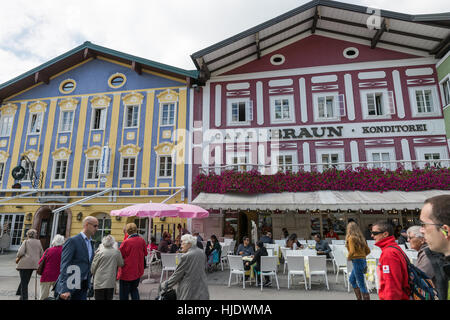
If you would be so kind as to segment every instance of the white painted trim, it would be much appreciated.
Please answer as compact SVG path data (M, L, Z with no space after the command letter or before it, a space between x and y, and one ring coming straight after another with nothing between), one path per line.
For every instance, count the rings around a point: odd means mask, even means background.
M257 124L259 125L263 125L264 123L264 102L263 83L259 80L256 84L256 99L257 103L256 107L257 115Z
M416 156L416 159L420 161L424 161L425 159L424 157L425 153L439 153L441 159L449 159L448 152L446 146L427 146L425 147L416 147L414 148ZM420 163L419 161L419 167L422 168L425 166L425 163Z
M251 121L247 119L249 117L248 113L248 109L250 102L250 98L248 97L244 97L246 98L229 98L226 100L227 112L227 126L247 126L251 124ZM246 121L237 122L233 121L232 120L232 104L237 102L245 102L245 115Z
M405 72L406 76L411 77L415 76L419 76L432 75L434 72L432 68L428 67L429 68L411 68L406 70Z
M261 143L262 144L258 144L258 164L264 166L266 163L266 154L265 149L267 146L267 144ZM258 170L263 174L266 174L265 170L267 169L264 167L260 167L262 168Z
M210 109L211 111L210 102L210 81L207 81L204 87L203 86L202 109L202 116L203 134L205 134L210 128ZM207 150L206 147L209 144L203 140L202 145L202 166L209 166L210 156L209 147Z
M393 60L362 62L358 62L346 64L330 65L325 66L309 67L290 69L284 69L272 71L266 71L250 73L244 73L233 75L219 76L215 76L209 80L211 82L238 81L280 77L288 77L302 75L340 72L373 69L379 69L381 65L384 68L403 67L424 65L431 64L435 65L436 59L429 57L425 58L417 58Z
M447 54L436 63L436 68L438 68L446 59L450 57L450 51L448 51Z
M389 160L387 161L395 161L396 159L395 148L391 147L385 148L376 148L366 147L365 150L366 154L366 158L368 162L373 162L373 153L389 153ZM394 170L396 169L396 163L390 163L391 168L389 169ZM373 166L374 168L374 164L368 164L368 167L372 168ZM379 160L382 161L382 160L383 159ZM407 159L402 159L405 160Z
M439 96L437 92L437 88L435 84L430 86L420 86L408 87L412 117L415 118L422 118L440 116L442 115L441 110L441 106ZM417 108L416 94L415 94L417 90L427 90L431 89L432 93L433 105L433 111L428 113L418 113Z
M216 167L221 166L222 166L222 146L215 146L215 150L214 161ZM216 168L216 174L220 174L220 169Z
M288 86L292 86L293 84L293 79L289 78L287 79L282 79L274 80L270 80L268 84L270 88L271 87L277 87Z
M221 113L222 109L221 105L222 99L221 95L222 89L221 91L222 86L219 84L215 86L215 126L218 127L221 125Z
M176 124L178 112L178 101L168 101L166 102L159 102L159 127L174 127ZM174 114L173 123L166 124L162 124L163 110L163 105L170 105L173 104L174 106Z
M441 81L439 81L439 87L441 94L441 101L444 111L449 105L450 107L450 99L448 104L445 103L445 95L443 87L444 87L443 84L445 82L448 80L450 85L450 73L447 74L447 75L443 77ZM449 88L449 94L450 92L450 86Z
M321 122L339 121L340 120L340 116L338 116L339 110L338 104L339 92L335 91L331 91L333 92L327 92L313 93L312 97L313 101L313 112L314 122L320 123ZM333 105L332 109L333 113L333 117L327 118L320 118L319 116L318 103L318 99L322 97L329 97L332 96L333 98Z
M357 141L354 141L354 140L350 142L351 160L351 161L355 163L359 163L359 154L358 145ZM359 165L353 165L353 169L354 169Z
M0 135L0 137L10 137L12 132L12 129L14 125L14 119L15 115L6 115L0 117L0 134L3 130L3 127L5 122L4 120L11 119L13 120L10 120L11 125L9 127L9 132L5 133L5 135Z
M238 90L242 90L249 89L250 87L250 83L246 82L240 82L242 83L237 83L227 84L226 89L228 91Z
M96 106L98 107L94 106L91 105L91 116L90 131L96 131L105 130L106 126L106 123L108 115L108 108L103 106L102 107ZM93 128L95 117L95 111L99 109L104 111L101 112L104 112L104 116L103 117L104 121L102 121L102 117L100 115L100 128L95 129Z
M304 124L305 123L308 121L308 110L307 106L306 89L306 84L305 77L304 79L303 77L299 79L300 99L301 116L301 120Z
M346 102L347 113L348 119L352 121L355 120L355 112L354 97L352 79L352 75L350 74L346 74L344 75L345 89Z
M398 70L394 70L392 73L393 80L394 86L395 99L397 110L397 114L399 118L404 118L405 116L405 110L403 97L401 81L400 77L400 73Z
M137 160L137 156L121 156L120 162L119 175L119 180L135 180L137 176L137 166L138 162ZM131 177L123 177L123 160L126 159L133 159L131 158L135 159L135 164L134 177L130 178ZM157 166L158 170L158 175L159 173L159 166Z
M54 159L53 162L52 173L51 178L51 182L65 182L67 178L69 163L69 159ZM56 163L59 161L66 161L65 175L65 179L57 179L55 178L56 168ZM61 173L60 174L61 176Z
M315 149L316 159L316 163L320 165L317 165L317 170L321 172L323 171L322 156L324 154L337 154L338 156L338 163L345 162L344 152L344 148L333 148L329 149L321 148L317 148ZM342 165L337 165L338 169L342 170L344 169Z
M157 174L157 179L169 179L173 178L174 174L174 172L175 158L173 154L166 154L162 155L157 155L157 168L156 166ZM161 176L160 173L160 161L161 157L170 157L172 158L171 167L171 175L169 176ZM134 178L122 178L125 179L135 179L136 177L136 172ZM137 163L137 157L135 157L136 159L136 165ZM126 156L125 158L127 158Z
M99 180L99 178L95 179L96 178L90 179L88 179L88 173L89 161L96 161L94 160L100 161L100 159L98 158L86 158L85 161L85 168L84 181L87 182L98 182ZM98 169L98 162L97 165L97 173L99 172Z
M311 171L311 168L309 164L311 163L310 154L309 142L304 142L302 145L303 156L304 170L307 171Z
M386 78L386 74L385 71L376 71L372 72L362 72L358 73L358 79L363 80L373 79L377 79Z
M194 137L193 130L189 130L189 139L187 142L186 151L187 149L186 155L186 159L187 159L186 163L188 164L188 183L187 187L188 199L188 203L192 203L192 193L193 165L194 161L193 154L194 145L193 141ZM190 88L189 91L189 117L190 127L188 128L193 128L193 124L194 120L193 118L194 108L194 89Z
M271 95L273 96L269 96L270 106L270 123L273 124L286 124L295 123L296 119L295 118L295 109L294 96L292 95ZM280 120L275 119L275 100L279 100L280 99L287 99L289 102L289 118Z
M69 133L71 134L73 130L73 126L75 117L75 110L60 110L59 120L58 133ZM72 112L73 114L71 126L71 130L65 131L62 130L62 126L63 116L62 116L64 112Z
M318 83L323 83L336 82L338 79L337 75L327 75L323 76L315 76L311 78L311 82L315 84Z
M388 112L389 101L388 98L388 90L384 88L380 88L378 89L360 90L360 95L362 111L362 115L364 120L370 120L387 119L391 119L391 115ZM368 114L368 109L367 94L371 94L372 93L382 93L382 99L383 103L382 108L382 115L378 115L374 116Z
M140 120L141 108L141 104L124 104L124 111L123 124L123 128L126 129L137 129L139 128ZM127 126L127 117L128 107L135 107L136 105L138 109L137 118L137 125L135 126ZM175 112L176 114L176 111Z
M406 139L401 139L401 143L403 158L403 160L410 161L411 159L410 149L409 145L409 141ZM405 165L405 169L410 170L412 170L412 167L410 162L407 162Z

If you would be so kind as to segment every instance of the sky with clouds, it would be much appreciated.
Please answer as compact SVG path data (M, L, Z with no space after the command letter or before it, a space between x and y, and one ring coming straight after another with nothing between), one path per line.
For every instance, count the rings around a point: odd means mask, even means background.
M85 41L148 59L190 70L196 69L189 55L193 53L309 2L309 0L197 0L193 1L179 0L79 0L75 1L61 0L15 0L2 2L0 13L0 84L5 82L80 45ZM441 13L450 11L449 0L340 0L343 2L411 14Z

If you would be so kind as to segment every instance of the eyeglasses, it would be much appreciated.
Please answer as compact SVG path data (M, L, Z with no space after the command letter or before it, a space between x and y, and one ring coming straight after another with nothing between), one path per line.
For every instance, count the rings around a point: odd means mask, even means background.
M384 231L371 231L372 236L373 235L376 235L384 233Z
M441 227L444 225L442 224L426 223L422 221L419 221L419 225L422 227L426 226L427 225L433 225Z

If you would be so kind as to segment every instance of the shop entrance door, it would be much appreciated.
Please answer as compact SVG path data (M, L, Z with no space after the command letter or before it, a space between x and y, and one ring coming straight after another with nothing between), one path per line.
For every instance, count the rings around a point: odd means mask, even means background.
M4 226L8 229L11 237L11 241L10 245L9 250L17 251L19 249L21 242L24 223L24 214L4 214L0 216L0 224L2 227L2 232L4 232Z

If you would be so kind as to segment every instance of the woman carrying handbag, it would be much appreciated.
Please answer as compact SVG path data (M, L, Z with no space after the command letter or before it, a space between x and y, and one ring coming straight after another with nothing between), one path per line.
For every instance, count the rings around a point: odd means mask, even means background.
M36 229L31 229L26 232L27 238L22 244L18 251L16 258L17 267L15 268L19 271L20 279L21 281L17 290L16 295L20 295L20 300L28 300L28 285L32 275L33 271L38 269L39 260L43 253L43 249L40 241L36 239L37 233Z
M50 290L54 285L59 276L62 250L63 245L65 240L62 235L55 235L50 248L45 251L39 262L39 266L37 270L37 274L41 275L40 282L40 300L43 300L49 297Z

